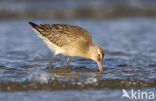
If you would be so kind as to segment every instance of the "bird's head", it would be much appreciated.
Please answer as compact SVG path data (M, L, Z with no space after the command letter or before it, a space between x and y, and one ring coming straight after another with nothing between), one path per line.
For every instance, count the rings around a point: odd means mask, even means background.
M104 56L104 50L99 46L93 45L92 47L91 45L90 52L90 59L94 60L94 62L95 60L98 65L100 73L101 72L103 71L102 62L102 60Z

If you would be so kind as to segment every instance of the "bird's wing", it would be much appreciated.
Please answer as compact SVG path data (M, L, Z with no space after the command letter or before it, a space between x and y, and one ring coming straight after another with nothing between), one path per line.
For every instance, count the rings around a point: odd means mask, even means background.
M75 26L64 24L53 24L51 25L47 24L35 25L37 24L33 25L30 21L29 24L40 33L37 34L41 34L44 37L51 41L53 43L61 47L66 45L71 44L71 43L80 41L80 40L88 42L92 44L92 39L88 32L81 28L77 26Z

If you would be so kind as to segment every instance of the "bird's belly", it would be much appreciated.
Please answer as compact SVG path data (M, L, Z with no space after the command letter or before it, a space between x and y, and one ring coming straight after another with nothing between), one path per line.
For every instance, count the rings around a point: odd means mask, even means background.
M70 47L70 45L66 48L68 49L64 48L64 49L51 42L46 38L44 37L39 37L42 38L44 42L48 47L51 51L55 52L56 56L57 54L61 54L67 56L72 56L72 57L76 56L85 57L85 52L81 50L83 50L84 49L80 49L83 47L76 48L78 47Z
M44 38L43 40L46 45L47 45L50 50L55 52L56 56L57 54L61 54L65 53L64 49L61 48L55 44L49 41L48 39Z

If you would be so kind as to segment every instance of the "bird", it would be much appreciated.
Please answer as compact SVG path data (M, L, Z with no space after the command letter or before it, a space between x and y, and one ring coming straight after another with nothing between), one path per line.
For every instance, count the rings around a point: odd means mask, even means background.
M52 69L52 63L56 55L60 54L66 56L67 56L66 65L69 66L69 64L71 57L80 57L93 60L94 61L97 63L99 70L99 72L103 72L102 62L104 55L104 51L102 47L93 44L91 35L84 29L80 27L75 25L65 24L42 24L38 25L32 22L28 22L32 28L36 33L44 42L53 53L54 51L54 54L50 60L49 63L49 69Z

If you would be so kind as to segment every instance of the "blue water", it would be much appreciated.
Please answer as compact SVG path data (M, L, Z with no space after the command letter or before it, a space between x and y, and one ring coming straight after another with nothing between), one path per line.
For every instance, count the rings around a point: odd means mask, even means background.
M53 64L55 68L55 71L50 71L46 68L48 65L49 60L53 54L47 47L40 38L38 38L31 28L27 23L29 20L12 20L8 21L4 20L0 21L0 70L0 100L4 101L8 101L12 99L12 101L17 101L22 98L25 101L39 101L52 99L59 100L84 100L82 99L89 100L91 96L95 100L106 100L121 101L120 97L122 93L122 89L148 89L146 90L152 89L153 92L155 92L156 82L156 38L156 19L152 18L121 18L119 19L91 20L87 19L73 20L62 20L58 19L48 20L30 20L32 21L38 24L43 23L47 23L51 24L58 23L63 23L76 25L81 27L87 30L91 35L95 44L102 46L105 52L105 56L103 60L103 66L104 72L100 75L97 73L98 69L97 65L94 61L78 57L72 58L70 64L70 68L66 68L65 61L66 57L61 55L57 56Z

